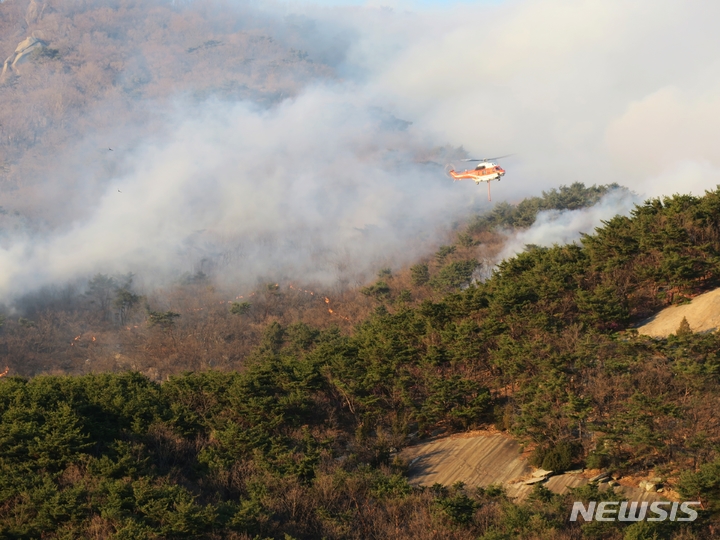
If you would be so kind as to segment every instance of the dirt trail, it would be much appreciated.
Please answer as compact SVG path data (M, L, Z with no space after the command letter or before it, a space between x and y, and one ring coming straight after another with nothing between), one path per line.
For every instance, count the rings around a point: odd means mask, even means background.
M637 329L640 334L656 337L665 337L676 332L683 318L686 318L693 332L712 332L720 328L720 289L716 289L693 298L690 303L666 308L644 322Z

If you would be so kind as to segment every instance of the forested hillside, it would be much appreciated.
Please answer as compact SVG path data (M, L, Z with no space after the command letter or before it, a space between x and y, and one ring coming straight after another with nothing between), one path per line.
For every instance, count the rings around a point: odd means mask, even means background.
M299 281L260 282L255 289L226 290L205 273L186 274L174 283L142 293L135 284L132 275L99 274L78 282L40 289L19 299L11 317L9 307L0 311L6 318L0 337L0 363L5 362L13 374L28 376L44 373L83 373L132 370L141 371L157 381L190 369L241 369L245 359L259 343L267 325L273 322L287 326L299 321L321 330L336 326L346 333L365 320L380 303L389 307L418 306L425 300L440 300L448 293L466 286L474 279L481 279L492 271L500 251L513 232L532 224L538 212L545 210L573 210L591 206L617 185L587 187L577 183L551 190L538 197L528 198L515 205L500 203L489 213L476 216L447 235L447 244L440 247L436 253L404 269L378 268L378 280L370 284L329 286Z
M626 218L617 216L577 245L535 248L502 263L487 281L469 283L472 271L463 251L475 243L476 223L460 233L458 243L441 249L432 262L420 263L407 273L408 288L398 286L387 271L361 294L374 308L353 328L269 321L240 372L206 371L176 375L160 385L137 373L66 376L11 377L0 380L2 495L0 529L6 537L91 537L322 538L712 538L719 507L720 432L715 415L720 403L718 379L720 339L716 334L695 335L684 327L663 341L638 336L631 325L655 310L717 285L720 277L720 189L703 197L677 196L647 201ZM527 504L513 505L495 488L470 492L460 485L418 490L408 485L395 451L438 430L462 430L491 424L514 435L534 449L534 463L560 471L582 464L628 474L650 471L686 499L704 502L697 523L569 523L568 500L601 498L589 488L563 498L539 488ZM148 322L172 341L173 312L150 312ZM244 317L257 307L236 302L234 315Z

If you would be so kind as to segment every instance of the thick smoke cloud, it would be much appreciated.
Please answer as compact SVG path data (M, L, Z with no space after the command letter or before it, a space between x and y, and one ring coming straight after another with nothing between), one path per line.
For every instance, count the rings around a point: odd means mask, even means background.
M21 290L96 272L144 271L145 276L161 280L199 269L217 273L230 282L252 284L261 278L356 283L368 279L379 266L408 263L441 241L433 236L474 206L474 192L468 185L455 190L436 163L428 162L428 143L405 122L369 104L353 87L320 85L267 110L245 102L208 101L190 115L185 112L187 103L178 103L171 134L149 141L126 156L128 173L114 178L88 216L40 238L17 239L0 252L1 291Z
M378 265L401 265L435 247L453 221L484 206L485 189L466 183L451 184L442 174L442 164L452 156L438 148L462 147L477 158L516 152L505 164L509 175L494 191L494 199L516 201L560 184L620 182L643 196L713 189L720 180L720 158L716 150L720 132L719 76L714 56L720 41L714 26L720 7L701 2L651 2L530 0L489 4L418 8L402 4L389 8L278 4L259 11L243 3L247 18L274 28L274 38L303 50L332 67L336 76L308 83L294 96L261 107L249 101L178 99L172 111L133 132L133 144L120 149L104 183L87 182L77 154L56 165L58 173L37 196L38 209L71 188L76 202L60 208L45 228L26 227L0 237L0 295L5 298L42 285L98 272L139 271L158 280L201 269L233 282L251 283L260 278L356 283L369 278ZM616 213L628 213L631 199L608 197L593 211L541 215L533 229L511 239L504 253L509 256L528 243L543 245L574 240ZM90 129L77 148L103 147Z

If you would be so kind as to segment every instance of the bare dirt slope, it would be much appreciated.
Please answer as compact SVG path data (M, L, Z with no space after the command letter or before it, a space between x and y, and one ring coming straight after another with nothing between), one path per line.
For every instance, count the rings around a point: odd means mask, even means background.
M686 318L693 332L712 332L720 328L720 288L695 297L689 304L668 307L642 323L638 330L640 334L656 337L665 337L676 332L683 318Z

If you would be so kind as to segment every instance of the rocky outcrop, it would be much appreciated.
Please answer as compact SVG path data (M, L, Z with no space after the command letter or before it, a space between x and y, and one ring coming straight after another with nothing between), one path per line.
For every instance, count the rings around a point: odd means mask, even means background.
M19 43L12 55L11 55L5 60L1 76L3 76L10 70L16 70L17 65L27 60L30 54L46 46L46 43L34 36L30 36Z
M25 20L28 26L31 26L39 22L44 12L47 7L47 3L41 3L36 0L31 0L25 15Z

